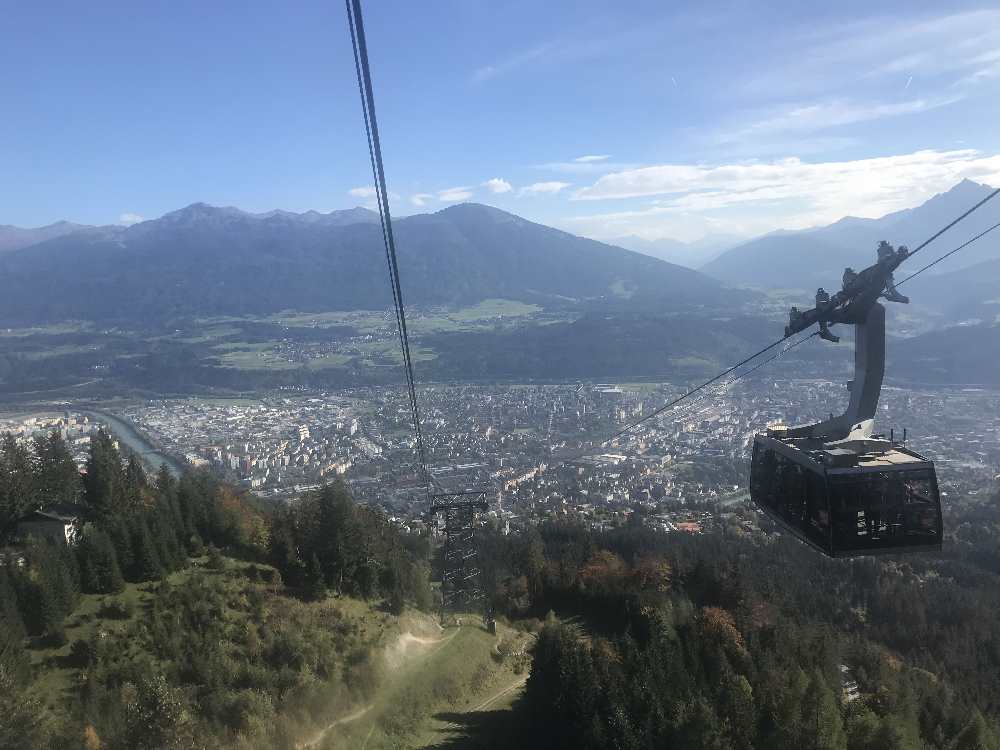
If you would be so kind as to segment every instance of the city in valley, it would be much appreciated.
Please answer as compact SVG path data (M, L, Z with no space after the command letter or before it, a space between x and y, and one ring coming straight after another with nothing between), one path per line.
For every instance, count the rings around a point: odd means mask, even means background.
M442 385L420 387L421 422L434 488L482 488L490 502L489 517L507 529L558 517L577 519L598 530L636 521L670 532L699 533L713 524L731 524L752 532L759 518L748 499L748 462L754 434L775 423L800 424L836 410L845 393L842 383L825 380L779 380L759 376L732 384L723 383L610 440L636 419L683 393L670 384ZM0 429L25 441L56 429L64 435L82 468L93 432L103 426L155 469L164 460L172 468L204 468L262 497L293 504L302 493L339 478L348 482L357 501L379 506L396 524L416 530L427 522L427 487L418 474L411 418L404 389L363 389L308 394L286 391L255 399L181 398L84 409L67 405L0 418ZM1000 393L979 389L884 388L876 425L935 461L945 509L952 498L977 494L1000 475Z

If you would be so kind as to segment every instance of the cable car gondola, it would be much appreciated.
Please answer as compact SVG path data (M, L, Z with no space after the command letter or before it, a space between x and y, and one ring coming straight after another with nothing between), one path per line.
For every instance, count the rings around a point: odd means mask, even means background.
M815 308L803 312L792 307L786 338L817 324L820 337L833 342L840 340L828 328L837 322L855 325L855 375L849 384L850 402L844 414L812 425L793 427L778 426L755 436L751 466L750 489L753 502L795 536L828 555L836 557L925 549L940 549L942 536L940 500L933 462L893 439L874 434L874 421L884 373L885 343L885 311L878 298L903 303L910 301L896 290L891 273L909 254L904 246L897 250L884 241L878 247L878 262L858 274L846 268L842 290L831 298L822 288L817 291Z

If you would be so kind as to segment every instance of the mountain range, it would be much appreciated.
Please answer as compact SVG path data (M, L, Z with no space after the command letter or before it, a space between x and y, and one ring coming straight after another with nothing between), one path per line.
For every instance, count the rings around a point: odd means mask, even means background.
M811 290L821 286L832 292L839 289L844 267L851 267L858 270L875 262L875 250L880 240L914 248L993 191L992 187L965 179L948 191L933 197L921 205L874 219L846 217L828 226L804 231L773 233L733 247L702 266L700 270L729 284L765 288L785 288ZM1000 221L1000 201L995 199L923 250L921 260L908 263L899 273L900 279L916 263L917 267ZM968 247L935 272L965 268L999 258L1000 235L988 237Z
M35 228L24 228L8 225L0 225L0 254L26 247L58 237L94 228L66 221L60 221L46 226Z
M383 309L390 304L378 214L360 207L331 213L274 211L255 213L199 203L132 226L89 227L65 221L32 230L0 225L0 314L10 323L35 323L69 318L163 320L186 315L262 314L283 310ZM799 232L779 231L726 249L736 238L712 235L694 243L625 237L617 241L630 249L578 237L480 204L460 204L432 214L417 214L394 221L406 301L420 306L464 305L495 297L540 304L661 313L695 308L733 308L751 297L730 287L813 290L819 286L837 290L844 267L862 268L873 262L879 239L914 247L992 191L991 187L966 180L919 206L875 219L848 217L825 227ZM1000 235L984 238L910 283L925 315L940 317L936 324L991 318L1000 278ZM928 260L1000 220L1000 200L988 204L922 252ZM686 266L718 253L697 272ZM896 276L901 278L924 258L907 263ZM948 285L949 294L940 294L938 280Z
M279 311L384 311L392 306L378 214L363 208L328 213L275 211L255 213L197 203L133 226L90 227L64 222L36 229L0 228L0 319L6 329L72 320L92 322L67 333L28 332L0 343L0 384L14 393L62 373L60 383L79 382L98 372L151 389L213 386L237 388L321 382L354 383L387 376L389 359L357 354L343 365L318 372L295 369L233 369L220 357L228 351L272 351L293 336L300 348L337 336L364 336L363 328L284 328L268 316ZM701 272L630 250L565 233L488 206L467 203L394 221L405 300L409 308L433 313L499 299L532 303L545 312L522 319L446 329L416 328L415 343L431 355L422 365L433 378L693 377L757 349L780 333L787 307L782 287L801 289L807 303L810 287L838 288L843 267L870 265L878 239L915 245L989 194L989 188L966 181L916 208L877 219L848 219L808 232L778 232L727 250ZM985 239L906 284L914 305L892 305L891 334L907 336L890 347L894 375L922 382L1000 383L1000 256L997 236ZM897 273L897 280L1000 218L1000 202L986 206ZM209 331L216 316L242 320ZM769 287L767 296L737 285Z
M0 313L8 325L69 319L162 321L181 316L265 314L282 310L329 310L384 309L391 305L381 233L376 214L360 208L326 214L277 212L256 214L198 203L156 219L125 227L85 228L0 254ZM519 300L549 307L572 306L665 310L731 304L749 295L727 291L723 284L693 270L550 228L482 204L459 204L433 214L413 215L394 222L406 302L418 306L469 305L491 298Z

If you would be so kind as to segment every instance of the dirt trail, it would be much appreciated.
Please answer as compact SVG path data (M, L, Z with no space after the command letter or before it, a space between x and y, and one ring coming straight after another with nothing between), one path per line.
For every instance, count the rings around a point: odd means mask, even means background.
M329 732L337 726L357 720L366 714L373 706L373 704L369 704L333 721L313 735L310 739L298 744L299 750L307 750L318 746Z
M528 675L524 674L513 683L507 686L489 698L473 708L467 710L466 712L476 712L485 710L490 704L511 692L523 686L527 681Z
M458 628L448 635L434 638L415 635L409 631L402 632L394 642L385 647L384 658L389 671L397 670L410 660L419 655L426 653L434 646L442 647L458 634ZM354 721L362 717L372 709L375 704L369 704L334 720L311 736L311 738L298 744L299 750L309 750L318 746L330 731L340 725Z

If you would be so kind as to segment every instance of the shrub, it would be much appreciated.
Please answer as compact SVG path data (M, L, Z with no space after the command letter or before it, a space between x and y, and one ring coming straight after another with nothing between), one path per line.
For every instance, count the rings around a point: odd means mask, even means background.
M47 647L54 648L59 648L65 645L67 641L66 633L63 627L60 626L47 632L43 635L42 644Z
M405 602L402 590L398 587L393 589L389 596L388 605L388 612L396 616L402 615L405 607Z
M104 603L98 611L98 615L103 618L120 620L129 619L134 614L134 606L133 602L114 599Z
M196 556L202 556L205 552L204 543L199 535L195 533L190 536L188 540L188 549L191 555Z
M377 689L380 675L376 660L366 650L358 649L348 656L348 664L345 676L345 683L354 694L365 700L370 699Z
M90 641L79 639L72 643L70 651L70 659L73 664L81 668L89 667L93 662L95 658L95 650L93 645Z
M267 568L260 569L260 575L263 582L270 584L281 584L281 577L277 569Z
M212 570L224 570L226 566L225 561L219 550L214 545L210 545L207 549L207 557L208 555L207 567Z

